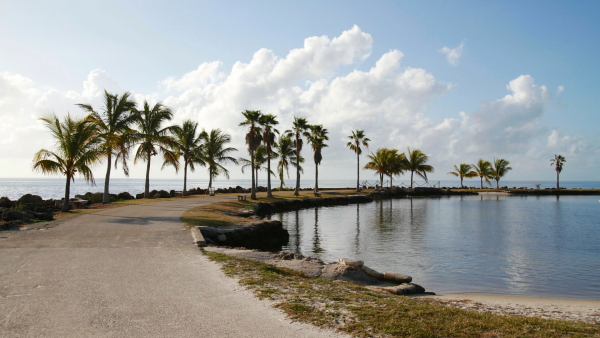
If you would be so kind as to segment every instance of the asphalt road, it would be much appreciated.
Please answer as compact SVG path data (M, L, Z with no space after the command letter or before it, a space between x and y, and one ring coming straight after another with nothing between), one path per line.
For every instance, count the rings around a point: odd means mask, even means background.
M325 337L338 336L309 325L292 322L265 301L260 301L244 290L233 280L224 276L217 265L207 260L193 243L190 233L178 219L183 211L197 205L219 201L228 197L206 197L181 199L112 209L57 221L57 226L44 230L12 231L0 232L0 337Z

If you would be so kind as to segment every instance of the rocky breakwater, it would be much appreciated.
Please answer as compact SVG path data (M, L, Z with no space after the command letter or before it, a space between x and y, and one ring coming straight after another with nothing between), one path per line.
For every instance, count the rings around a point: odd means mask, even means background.
M365 195L351 195L349 196L344 196L328 198L315 198L293 199L267 203L263 202L254 204L254 212L258 215L262 216L274 213L297 210L306 208L324 206L342 205L373 202L373 198Z
M233 224L225 227L214 227L200 226L198 228L207 244L212 245L235 247L243 247L247 248L271 251L276 251L281 250L282 246L288 243L289 239L289 234L287 230L283 228L282 222L276 221L265 221L263 222L257 222Z
M446 189L425 187L408 188L396 187L387 187L383 188L379 188L369 193L369 196L376 198L387 197L385 198L398 197L417 197L440 196L467 195L478 195L478 193L473 191L454 191L450 189Z
M0 230L7 230L26 224L35 223L41 221L49 221L53 220L53 213L58 211L54 200L48 200L44 201L41 197L36 195L26 194L16 201L12 201L7 197L0 197Z

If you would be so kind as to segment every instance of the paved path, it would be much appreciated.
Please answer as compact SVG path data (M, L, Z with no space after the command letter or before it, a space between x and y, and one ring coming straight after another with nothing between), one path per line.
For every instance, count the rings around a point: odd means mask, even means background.
M217 265L207 260L193 244L190 234L178 219L183 211L197 205L223 200L228 197L192 198L117 208L57 221L57 226L47 230L11 231L0 232L0 337L305 337L329 337L334 335L309 325L290 322L283 314L239 287L235 281L224 276Z

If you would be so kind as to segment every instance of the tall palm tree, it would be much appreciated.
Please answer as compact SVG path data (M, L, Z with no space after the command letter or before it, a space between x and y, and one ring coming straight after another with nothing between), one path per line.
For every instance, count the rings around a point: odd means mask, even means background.
M411 151L410 147L408 147L408 150L405 163L406 165L405 169L411 172L411 188L413 188L413 177L414 173L421 177L427 181L427 173L433 173L434 169L431 165L427 165L429 157L420 150L418 149Z
M383 177L388 174L389 176L391 159L393 152L391 149L385 148L378 148L375 153L371 152L367 157L370 161L366 163L363 169L374 170L376 175L379 175L380 181L380 187L384 186L383 185Z
M275 116L271 114L265 114L261 117L260 124L264 127L263 136L262 134L263 143L265 147L267 156L267 173L271 173L271 164L270 162L272 154L272 149L275 142L275 133L279 134L278 130L273 127L279 123ZM268 174L267 189L267 197L273 197L271 190L271 176L272 175Z
M232 152L237 151L237 149L226 145L232 141L230 135L224 133L219 129L214 129L209 132L204 131L200 134L204 144L204 157L203 159L207 165L209 174L209 183L208 187L211 188L213 179L222 173L229 180L229 171L224 166L224 164L232 163L237 165L238 161L233 157L228 155Z
M56 141L57 150L53 152L45 149L42 149L35 154L33 161L33 170L41 172L45 174L62 174L66 175L65 198L61 210L64 212L68 211L68 207L70 195L70 185L77 171L88 182L94 183L93 173L91 167L99 161L105 154L104 148L100 146L101 140L98 136L97 126L88 119L72 119L70 115L65 116L62 123L54 114L48 117L41 119L51 131L52 136Z
M260 110L256 111L247 110L241 113L246 120L240 123L240 126L249 126L248 134L247 132L246 137L246 143L248 146L249 151L251 155L252 168L254 168L254 154L255 150L259 147L262 141L262 135L261 137L262 130L260 126L262 113L261 114ZM253 169L252 176L251 199L256 199L255 178L254 170Z
M481 185L481 189L483 189L483 183L484 179L485 181L488 185L492 185L489 179L493 177L492 168L492 164L488 161L482 160L484 159L480 159L477 163L472 165L473 169L480 178Z
M279 141L274 144L275 151L279 159L277 166L277 170L279 175L280 181L280 192L283 188L284 182L284 169L289 179L289 168L290 162L293 167L298 167L298 164L296 160L296 152L293 141L290 137L284 136L279 138ZM304 159L301 156L300 163L304 163ZM298 171L303 172L301 165Z
M560 189L559 184L559 175L562 171L563 170L563 166L566 161L565 157L559 154L557 156L555 153L555 158L550 160L551 162L551 166L554 166L557 174L557 188L555 189L559 190Z
M149 177L151 161L151 157L156 155L160 152L163 157L163 168L168 165L172 165L178 172L179 164L177 150L178 145L174 138L169 134L174 130L173 126L169 126L163 127L164 123L171 120L173 115L171 109L161 103L157 103L151 107L145 99L143 106L143 110L137 111L136 118L136 122L138 129L136 137L139 141L139 146L135 155L134 164L139 160L143 160L147 162L144 198L150 198L149 181Z
M322 160L322 148L329 146L324 142L329 139L327 135L329 131L321 125L310 125L310 133L306 140L310 143L314 153L313 157L315 165L315 183L314 192L318 192L318 167Z
M129 177L129 171L127 161L134 131L129 127L135 122L135 116L134 112L136 107L135 101L130 98L131 93L127 92L120 96L117 94L111 94L104 90L104 106L101 112L96 112L90 104L75 104L90 114L89 118L92 123L96 124L98 131L107 160L107 167L104 185L104 190L102 204L110 203L109 185L112 161L112 156L116 156L115 165L116 170L117 164L121 159L124 174Z
M499 182L500 178L504 177L512 168L508 166L511 163L507 160L498 158L498 159L494 158L494 161L492 171L492 178L497 181L496 182L496 189L499 189Z
M359 158L362 152L361 146L368 148L369 144L368 144L371 140L364 135L364 130L355 130L357 131L352 131L352 135L347 137L351 140L347 143L347 147L348 147L356 154L357 158L357 184L356 191L358 192L360 191L359 174L360 171Z
M308 130L310 126L305 118L300 118L295 116L293 124L292 129L284 131L288 137L293 138L296 151L296 158L300 160L301 156L300 154L303 145L303 141L302 137L308 137L309 135ZM300 188L300 166L296 166L296 185L294 195L298 196Z
M183 157L184 163L184 181L182 195L187 196L187 172L188 166L193 173L195 170L195 165L199 165L206 166L203 156L203 139L201 133L197 133L198 129L198 123L190 120L185 120L181 126L173 126L173 134L177 143L177 153L178 157Z
M242 165L241 170L243 174L246 168L252 168L255 172L256 179L255 182L255 190L258 191L258 174L260 170L266 170L269 177L272 175L275 176L274 172L269 169L269 167L264 167L263 165L268 162L267 151L265 145L261 145L254 151L254 163L250 160L243 158L239 158L238 161ZM275 153L272 153L272 158L275 159L279 156Z
M460 163L458 167L454 164L454 171L448 172L448 174L453 175L460 178L461 186L461 188L464 188L463 182L463 178L470 178L478 176L476 172L472 170L472 166L468 164L464 163Z

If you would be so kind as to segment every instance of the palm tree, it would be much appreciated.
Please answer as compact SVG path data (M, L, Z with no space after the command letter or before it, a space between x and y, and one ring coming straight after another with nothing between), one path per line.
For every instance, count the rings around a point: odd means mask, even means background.
M390 178L390 188L393 187L393 176L396 175L400 176L405 172L407 164L406 163L406 157L404 153L398 154L398 149L388 149L389 154L387 156L388 160L387 169L387 173Z
M420 150L416 148L413 152L408 146L408 152L406 158L405 165L406 163L405 169L411 171L411 188L413 188L413 174L415 173L427 181L427 173L433 173L434 169L431 165L427 165L429 157Z
M177 153L178 157L183 157L184 163L184 181L182 195L187 196L187 173L188 165L192 172L195 172L195 164L206 166L203 156L203 139L201 133L197 135L198 123L190 120L185 120L181 126L174 126L173 131L178 148Z
M454 164L454 171L448 172L448 174L453 175L460 178L461 186L461 188L464 188L463 182L463 178L469 178L476 177L477 173L476 172L472 170L472 166L468 164L464 163L460 163L458 167Z
M308 137L309 135L308 130L310 126L305 118L300 118L295 116L294 119L293 125L291 130L286 130L285 132L287 136L294 139L294 145L296 149L296 158L299 159L301 158L300 153L302 149L303 143L302 137ZM294 195L298 196L300 188L300 168L298 165L296 168L296 185Z
M129 177L129 171L127 161L132 140L133 130L129 127L134 123L135 117L134 113L136 106L135 101L130 98L130 92L123 93L120 98L118 94L111 94L104 90L104 105L102 113L96 112L90 104L75 104L90 114L89 118L92 123L96 124L98 131L107 160L107 168L104 185L104 190L102 204L110 203L109 185L112 161L112 156L115 155L115 170L117 167L117 163L121 160L125 175Z
M489 179L493 177L492 170L492 164L488 161L482 160L484 159L480 159L477 163L472 165L472 169L476 172L476 176L480 176L481 185L481 189L483 189L483 182L485 179L485 181L488 185L492 185Z
M565 157L559 154L557 156L555 153L555 158L550 160L551 162L551 166L554 166L557 174L557 190L559 190L560 189L559 184L559 175L562 171L563 170L563 166L566 161Z
M494 180L496 180L497 185L496 189L499 189L499 182L500 178L504 177L512 168L507 166L511 163L510 162L504 159L499 159L494 158L494 164L493 162L494 167L492 169L492 176Z
M42 149L35 154L33 161L33 170L41 172L45 174L62 174L66 175L65 198L61 210L67 213L70 195L70 185L77 171L88 182L94 183L93 173L91 167L99 161L106 153L103 147L99 146L102 140L98 135L97 125L90 122L88 118L73 120L70 115L65 116L62 124L54 114L49 117L41 119L51 131L52 136L56 141L57 150L55 152L44 149Z
M358 192L360 191L359 174L360 170L359 161L359 156L361 155L362 151L361 145L366 147L368 151L368 144L371 140L364 135L364 130L355 130L357 131L352 131L352 135L348 136L351 141L348 142L347 145L357 156L357 186L356 191Z
M240 123L240 126L249 126L249 130L246 136L246 143L248 147L250 154L252 164L251 167L254 168L254 153L256 149L260 146L262 139L261 133L262 131L260 127L262 112L261 114L260 110L256 111L247 110L241 113L247 119ZM251 195L251 199L256 199L255 178L254 171L252 171L252 180Z
M263 169L267 171L269 178L271 175L275 176L274 172L267 167L262 166L268 162L266 146L261 145L254 151L254 161L249 160L244 158L239 158L238 162L242 164L241 170L243 174L246 168L252 168L255 172L256 177L255 184L255 190L258 191L258 172ZM275 159L279 156L275 153L272 153L273 159Z
M314 193L318 192L318 167L322 160L322 148L329 146L323 142L329 139L327 135L329 131L321 125L310 125L310 133L306 140L310 143L314 153L313 157L315 165L315 182Z
M219 129L213 129L208 134L205 130L201 133L201 137L203 140L204 146L203 159L207 165L209 174L209 183L208 187L211 188L213 179L222 173L229 180L229 171L224 166L224 164L232 163L237 165L239 161L228 155L232 152L237 151L237 148L227 147L227 144L231 142L231 138L229 134L224 133Z
M144 198L150 198L149 181L149 177L151 161L151 157L156 155L160 152L163 157L163 168L167 165L173 165L177 172L179 168L177 149L178 145L174 138L168 135L175 130L173 126L162 127L164 123L171 120L173 115L171 109L161 103L156 103L152 108L145 99L143 106L143 110L137 111L136 118L138 129L136 137L140 143L135 156L134 165L139 160L143 160L147 162Z
M363 168L363 170L367 169L374 170L376 175L379 175L380 179L380 186L383 187L383 178L385 175L389 175L390 169L391 158L393 153L391 149L385 148L379 148L375 153L371 152L371 154L366 156L370 160Z
M267 158L267 173L271 173L271 166L270 162L272 153L272 148L275 143L275 133L279 134L279 131L273 127L279 123L274 115L270 114L266 114L261 117L260 124L264 127L264 131L262 137L264 145L266 150ZM271 190L271 176L272 175L268 174L267 189L267 197L273 197Z
M280 192L283 188L284 182L284 169L289 179L289 164L291 163L293 167L298 167L295 154L296 154L292 139L286 136L282 136L284 137L280 137L278 142L274 144L275 149L276 153L279 158L277 166L278 173L280 178ZM300 163L304 163L304 159L301 156ZM303 172L301 165L298 171Z

